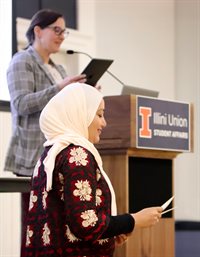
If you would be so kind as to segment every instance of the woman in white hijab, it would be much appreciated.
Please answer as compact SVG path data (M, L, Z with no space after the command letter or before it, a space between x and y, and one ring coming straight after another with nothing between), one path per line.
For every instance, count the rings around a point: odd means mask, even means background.
M109 257L113 256L115 246L115 242L121 243L126 239L127 235L131 233L135 225L142 226L149 226L155 223L161 216L162 208L158 207L147 208L135 214L129 214L117 215L115 197L114 191L111 182L103 169L101 157L94 145L99 142L102 129L106 126L106 122L104 118L104 102L102 94L96 89L86 84L75 83L66 87L50 100L42 112L40 118L40 127L46 139L44 152L36 166L33 175L28 217L26 226L27 230L26 236L23 240L22 254L21 257L59 256L66 257L72 256L103 257Z

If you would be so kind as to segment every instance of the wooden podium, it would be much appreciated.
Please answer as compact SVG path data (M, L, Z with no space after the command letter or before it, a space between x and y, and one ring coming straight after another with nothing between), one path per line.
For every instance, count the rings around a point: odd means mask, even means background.
M101 140L97 147L102 157L104 168L110 178L115 189L118 209L118 213L134 213L146 207L155 206L160 206L173 195L173 159L181 152L177 151L172 151L149 149L138 149L136 146L136 95L125 95L123 96L111 96L105 97L105 117L107 122L107 126L102 133ZM116 248L114 257L174 257L175 239L174 219L173 212L169 212L164 215L158 224L151 228L139 229L135 229L132 235L124 245ZM170 206L172 208L173 202Z

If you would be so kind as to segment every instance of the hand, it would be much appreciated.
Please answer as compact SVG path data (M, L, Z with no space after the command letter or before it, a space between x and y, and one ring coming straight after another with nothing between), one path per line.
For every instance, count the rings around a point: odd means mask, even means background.
M71 76L73 77L68 76L61 81L58 85L60 89L60 90L64 88L66 86L72 83L78 82L83 83L87 82L86 81L86 75L84 74L80 74L82 75Z
M101 85L97 84L96 83L95 88L100 91L101 91L102 88Z
M122 234L115 237L115 246L119 246L123 244L127 241L128 238L126 234Z
M147 208L140 210L142 211L136 212L138 213L131 214L135 220L135 228L137 227L141 228L148 227L152 226L159 222L160 219L162 215L162 207L149 207L151 208Z

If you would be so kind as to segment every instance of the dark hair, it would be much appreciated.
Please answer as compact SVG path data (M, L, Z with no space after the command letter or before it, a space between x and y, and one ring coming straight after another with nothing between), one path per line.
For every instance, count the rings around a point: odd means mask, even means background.
M28 40L30 46L31 45L32 45L35 39L34 31L34 27L37 26L41 27L42 29L47 27L51 24L55 22L58 18L64 18L62 14L52 10L48 9L42 9L33 15L30 25L26 33L26 36Z

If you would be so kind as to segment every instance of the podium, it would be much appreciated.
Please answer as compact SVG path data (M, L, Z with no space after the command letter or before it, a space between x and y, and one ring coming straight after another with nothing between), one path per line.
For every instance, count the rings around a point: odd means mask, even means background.
M102 133L100 143L96 146L102 156L104 169L107 173L111 180L115 190L118 210L118 214L127 213L133 213L147 207L156 206L160 206L174 194L173 185L173 162L177 155L184 151L190 151L191 143L191 110L190 106L186 104L186 108L188 112L185 117L180 117L185 114L173 114L172 119L177 118L177 126L170 126L171 134L174 138L161 137L153 135L153 146L138 146L138 134L141 129L148 129L137 124L142 121L138 117L139 111L138 100L138 96L132 95L125 95L121 96L109 96L104 98L105 102L105 118L107 122L107 126ZM173 211L163 215L159 223L150 228L135 229L131 236L125 244L116 248L114 256L117 257L174 257L175 253L175 231L174 216ZM168 110L162 108L166 105L165 101L148 98L141 98L146 103L153 103L151 110L151 117L147 116L152 133L161 135L167 129L160 129L162 124L158 124L160 130L152 127L153 114L158 113L164 119ZM162 145L157 149L156 144L159 144L162 139L164 143L170 140L180 145L180 149L162 149ZM181 132L178 134L177 130L179 121ZM167 102L167 105L171 106L176 103ZM182 146L182 138L185 134L185 139ZM149 138L144 138L144 144L146 144L145 140L152 140ZM155 119L153 123L158 123L159 119ZM161 106L163 111L157 111ZM174 125L171 119L169 125ZM176 134L171 130L176 129ZM174 137L179 134L180 138ZM183 124L188 126L183 128ZM173 202L169 207L173 207ZM180 110L184 109L182 105ZM185 128L187 132L183 131Z

